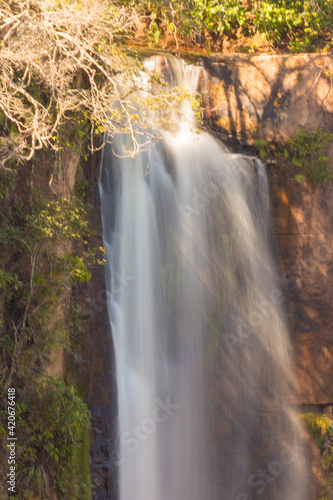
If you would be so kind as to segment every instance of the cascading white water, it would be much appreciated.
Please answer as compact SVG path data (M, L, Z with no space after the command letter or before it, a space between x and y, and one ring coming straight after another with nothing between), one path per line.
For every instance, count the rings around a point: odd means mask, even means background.
M109 313L115 349L118 386L119 442L117 459L120 500L307 500L309 496L298 421L289 403L293 379L289 342L282 310L283 303L269 241L269 197L266 174L263 165L254 158L233 154L207 133L193 134L194 119L188 111L177 134L167 133L151 154L147 173L148 154L144 153L133 158L120 158L122 147L130 139L124 135L117 138L113 146L106 146L102 162L100 186L104 242L107 253L106 283L109 295ZM172 59L170 66L174 81L195 90L201 70Z

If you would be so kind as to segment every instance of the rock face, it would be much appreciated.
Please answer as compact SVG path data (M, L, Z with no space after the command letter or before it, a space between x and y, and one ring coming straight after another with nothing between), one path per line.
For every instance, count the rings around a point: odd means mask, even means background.
M333 402L333 225L333 181L315 188L310 181L296 182L295 175L301 171L285 159L279 158L269 166L272 196L274 228L286 294L286 308L295 354L298 388L293 403L308 405L327 405ZM230 54L208 58L204 63L208 73L208 94L205 100L207 117L210 121L214 130L221 131L242 143L253 144L256 139L262 139L284 145L288 138L293 138L301 127L313 132L320 129L333 131L333 58L326 55L309 54L305 55L272 55L250 56ZM333 165L333 147L330 156Z
M117 390L114 355L111 331L107 308L107 300L105 286L104 267L99 266L92 269L92 277L88 282L84 282L76 291L75 299L79 304L84 318L84 327L81 338L81 349L80 356L77 360L76 370L83 392L85 401L87 402L92 415L90 434L90 458L92 485L92 500L111 500L116 498L117 457L115 453L117 430ZM98 183L100 157L93 155L85 172L85 178L92 187L89 198L92 208L89 213L91 227L95 228L96 233L91 239L91 247L97 247L103 245L101 216Z
M298 385L298 392L295 398L295 404L326 405L333 403L333 285L333 182L331 181L325 185L315 187L309 182L298 183L294 177L300 170L289 163L279 161L270 167L270 171L274 226L280 252L281 270L284 281L286 296L286 309L294 348Z
M252 56L236 54L222 54L206 59L204 63L209 75L209 102L208 111L213 124L234 137L249 143L256 139L283 141L294 136L300 127L316 130L333 128L333 94L332 90L333 72L333 60L331 56L318 54L292 55L268 55Z

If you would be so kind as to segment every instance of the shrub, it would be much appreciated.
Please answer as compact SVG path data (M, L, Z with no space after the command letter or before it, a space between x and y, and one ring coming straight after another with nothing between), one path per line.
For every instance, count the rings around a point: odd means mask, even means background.
M288 141L291 147L290 155L293 163L303 169L310 178L314 185L328 182L329 180L333 178L331 165L329 163L329 159L326 154L329 143L331 143L333 139L333 134L328 132L321 131L316 134L312 135L303 130L302 130L296 135L295 139Z
M29 388L22 397L19 392L16 407L17 436L18 438L17 461L20 465L18 472L17 489L20 493L19 500L38 495L42 500L50 498L50 492L55 490L61 494L61 498L69 498L68 494L75 464L76 452L82 442L83 437L90 424L90 412L73 387L67 385L60 379L45 376L40 379L30 380Z

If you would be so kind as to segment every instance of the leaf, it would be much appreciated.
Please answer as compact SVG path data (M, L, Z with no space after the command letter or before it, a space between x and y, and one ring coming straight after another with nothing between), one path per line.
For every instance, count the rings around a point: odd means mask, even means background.
M302 166L302 160L299 158L293 157L292 162L295 166L303 167Z
M268 153L264 150L260 150L259 154L259 158L262 160L263 160L267 157Z
M296 174L295 176L295 180L300 183L301 183L305 180L305 176L302 174Z

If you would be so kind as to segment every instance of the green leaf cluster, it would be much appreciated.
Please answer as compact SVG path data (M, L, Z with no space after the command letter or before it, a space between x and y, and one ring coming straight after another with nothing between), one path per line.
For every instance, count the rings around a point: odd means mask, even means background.
M329 158L327 155L328 146L333 142L333 134L325 131L320 131L315 134L311 134L304 130L300 130L294 139L288 141L291 149L289 155L292 159L293 163L303 169L309 177L314 185L318 185L327 182L333 178L332 168L329 162Z
M321 457L316 462L316 467L319 490L318 492L320 496L317 500L328 500L332 498L333 490L333 450L332 446L333 434L333 423L328 414L310 412L305 414L300 415L302 421L312 437L316 442L321 452ZM329 406L328 410L333 411Z
M312 51L316 48L322 47L326 44L332 47L333 21L333 4L331 0L319 0L315 1L309 0L271 0L266 2L261 2L260 6L255 15L253 27L258 32L265 33L275 46L283 45L288 48L293 52L299 52Z
M89 466L85 463L87 473L83 479L76 464L73 470L73 462L80 457L80 462L88 460L87 443L87 426L89 422L89 412L72 385L46 376L52 354L58 349L64 349L67 357L72 356L79 343L79 336L82 325L82 313L73 299L73 286L91 278L90 270L92 266L104 264L105 249L91 245L91 238L94 234L88 222L88 212L91 208L81 196L75 196L70 200L62 197L46 202L38 192L32 191L29 201L24 203L26 194L21 197L16 185L12 186L3 172L0 177L4 188L0 203L0 296L1 300L0 321L0 345L1 359L0 386L4 408L0 410L0 417L5 417L6 388L11 385L17 389L17 425L20 430L18 457L19 464L18 489L22 495L20 499L49 499L52 491L57 491L59 498L76 498L79 493L83 499L89 498ZM0 468L5 475L7 467L0 459ZM1 424L0 418L0 436L6 431ZM85 451L80 450L84 439ZM87 195L87 184L82 182Z
M87 219L87 213L80 198L74 197L72 201L62 197L58 200L53 200L43 208L31 214L27 214L26 219L28 224L28 228L36 240L52 239L53 240L65 238L71 240L79 239L89 231Z
M71 484L77 451L83 442L83 438L90 424L91 416L86 404L82 401L76 390L59 379L47 376L30 380L30 385L24 392L18 391L16 399L16 412L17 462L19 466L17 473L17 489L20 493L19 500L35 498L46 499L50 498L51 492L55 490L64 498L70 498L70 491L75 485Z
M269 0L257 2L248 2L244 0L173 0L167 3L155 1L148 1L140 2L140 11L151 17L151 21L148 31L148 36L158 31L158 40L164 27L180 38L185 37L190 37L192 41L206 45L212 43L207 40L207 35L209 35L213 44L218 45L224 33L235 38L239 35L252 36L257 33L261 34L267 38L274 47L285 49L295 52L316 51L321 48L332 48L333 40L333 0Z
M333 426L331 421L327 415L310 412L309 413L301 414L300 416L302 421L312 437L316 440L318 446L322 447L325 438L329 433L333 432Z

